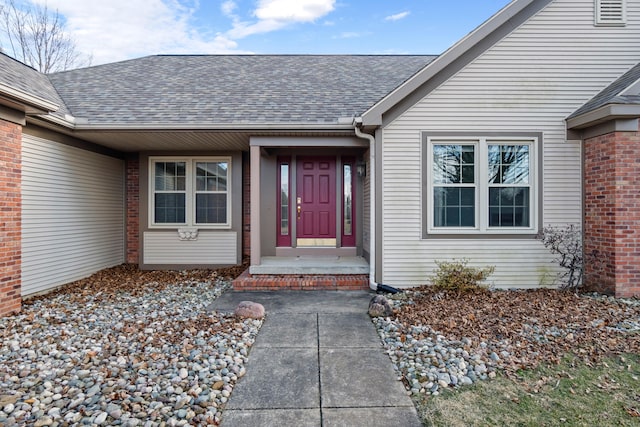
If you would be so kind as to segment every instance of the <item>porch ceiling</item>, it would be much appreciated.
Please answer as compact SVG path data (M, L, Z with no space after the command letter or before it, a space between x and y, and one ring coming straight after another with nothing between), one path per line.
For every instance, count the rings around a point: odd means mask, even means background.
M158 127L142 129L134 129L102 128L88 129L78 125L74 129L64 128L42 120L33 119L37 124L98 145L122 152L157 151L248 151L250 138L258 136L267 137L341 137L354 135L353 129L348 126L323 127L303 129L260 126L253 127L218 129L208 129L204 127L166 128Z
M250 134L245 132L223 132L191 130L179 130L151 131L145 130L143 131L78 131L74 134L80 138L100 145L124 152L181 150L192 151L226 150L233 151L248 151Z
M352 136L354 132L340 131L308 131L304 132L298 131L219 131L197 130L169 130L165 131L117 131L95 132L88 131L76 132L77 136L88 141L123 152L180 150L193 151L208 151L212 150L235 151L248 151L250 138L257 136L288 137L307 137Z

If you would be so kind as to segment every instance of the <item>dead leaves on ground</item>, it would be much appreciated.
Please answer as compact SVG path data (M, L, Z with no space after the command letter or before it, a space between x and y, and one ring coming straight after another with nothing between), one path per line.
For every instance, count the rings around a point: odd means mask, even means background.
M640 417L640 410L634 407L623 407L623 408L626 412L628 414L632 417Z
M136 264L125 264L101 270L86 278L68 284L45 295L33 297L25 300L25 306L43 298L51 298L61 294L67 294L78 300L91 296L98 302L102 299L108 299L125 293L132 297L137 297L148 291L160 291L173 284L213 281L217 278L225 278L232 281L248 268L248 260L244 260L241 265L216 269L170 270L140 270Z
M413 295L414 304L405 304L396 311L397 319L407 327L411 325L427 325L433 330L451 340L471 339L471 347L478 347L481 342L498 343L511 354L508 360L501 360L507 373L536 366L541 362L558 363L566 353L575 353L587 363L599 361L604 356L629 352L640 352L640 333L624 333L609 327L617 325L626 320L638 321L640 317L640 307L627 305L613 299L598 299L557 290L497 291L481 290L460 295L453 292L436 292L426 286Z

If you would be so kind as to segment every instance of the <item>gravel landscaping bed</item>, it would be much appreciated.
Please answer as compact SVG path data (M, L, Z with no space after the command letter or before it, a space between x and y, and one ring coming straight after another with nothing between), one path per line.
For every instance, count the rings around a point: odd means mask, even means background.
M237 276L246 266L214 271L144 272L129 264L102 271L49 294L25 301L21 314L0 319L0 426L34 426L109 425L138 426L219 425L223 408L237 380L244 375L248 354L263 321L242 319L226 313L206 313L206 307L230 287L229 277ZM615 299L597 294L578 295L554 290L513 291L480 290L461 294L435 291L427 286L388 297L394 308L393 316L372 318L386 350L410 395L436 395L444 390L495 377L498 369L515 376L520 369L532 368L542 362L558 362L571 351L590 364L612 354L640 353L640 299Z
M219 425L221 411L237 380L244 375L248 352L261 325L261 320L241 319L229 314L205 313L205 308L231 285L224 275L230 271L141 272L134 267L126 265L102 271L91 277L65 287L51 294L26 301L20 314L0 319L0 333L3 343L0 353L0 425L58 426L75 425L119 425L132 426Z
M373 321L399 376L410 394L439 394L443 389L471 384L477 381L495 377L497 370L503 370L508 375L515 375L520 369L536 367L540 362L557 363L565 355L572 351L590 364L608 355L640 351L640 299L619 299L593 294L580 296L570 292L550 290L516 291L495 291L481 290L460 295L448 292L438 292L426 287L388 297L395 308L392 317L376 317Z

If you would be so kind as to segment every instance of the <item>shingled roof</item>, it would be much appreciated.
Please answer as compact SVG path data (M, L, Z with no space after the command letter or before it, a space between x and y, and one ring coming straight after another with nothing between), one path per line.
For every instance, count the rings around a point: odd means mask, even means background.
M640 95L634 94L621 95L623 91L635 83L640 80L640 63L639 63L623 75L608 86L568 117L570 119L595 110L608 104L614 104L629 105L640 104Z
M0 53L0 84L10 87L31 96L36 97L60 106L59 113L64 114L67 112L60 97L46 75L4 54Z
M250 124L287 124L337 123L338 119L359 115L434 59L436 56L360 55L158 55L70 71L55 73L48 76L72 115L93 125Z

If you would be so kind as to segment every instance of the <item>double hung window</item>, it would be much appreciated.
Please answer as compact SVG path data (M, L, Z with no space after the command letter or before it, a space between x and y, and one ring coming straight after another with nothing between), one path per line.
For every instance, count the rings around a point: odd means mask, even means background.
M230 194L231 162L230 158L199 158L174 158L152 157L150 161L150 225L155 226L196 226L204 228L228 228L230 224Z
M537 226L537 201L536 172L537 138L493 138L427 137L425 146L427 151L425 158L427 166L424 170L426 186L424 195L427 224L427 234L486 233L504 234L509 233L534 233Z
M433 227L475 227L476 221L475 209L477 188L475 146L470 144L459 144L455 143L449 144L440 143L432 145L433 163L432 172L433 188Z
M488 227L512 227L527 228L531 226L531 217L530 212L531 208L530 158L530 146L526 144L504 143L496 143L487 145L487 158L488 174L487 178L488 192Z

